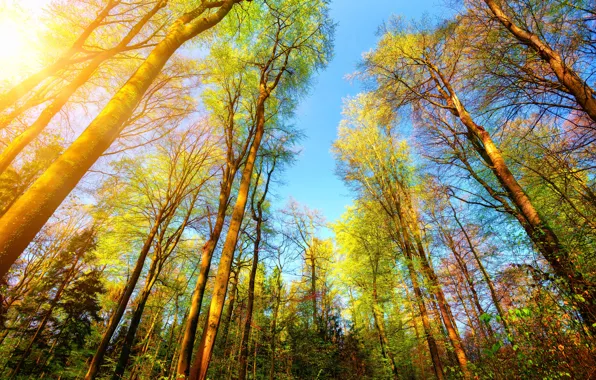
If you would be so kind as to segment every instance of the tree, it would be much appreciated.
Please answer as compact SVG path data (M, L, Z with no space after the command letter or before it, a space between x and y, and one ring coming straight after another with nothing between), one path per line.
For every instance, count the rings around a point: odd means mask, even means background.
M168 60L182 44L214 26L222 20L239 0L227 0L222 3L203 2L200 6L186 13L175 21L164 39L160 41L130 79L114 96L103 110L77 139L44 173L32 186L10 209L2 218L2 227L0 227L0 277L4 276L43 225L94 163L109 147L118 136L121 128L139 102L146 91ZM206 12L210 12L207 17L202 15Z
M452 125L444 113L452 115L463 129L457 133L464 136L485 165L492 173L508 199L513 205L509 206L507 201L500 201L516 219L551 266L563 285L564 291L579 296L587 301L576 302L588 329L592 329L595 314L593 307L595 297L587 287L583 274L576 269L567 248L562 245L559 237L539 212L518 181L489 132L475 121L465 105L456 88L459 79L456 75L463 52L462 44L463 34L458 25L451 24L430 32L413 30L397 25L386 33L378 51L368 56L366 64L367 74L378 82L378 96L392 108L397 111L410 104L419 113L432 116L443 128ZM487 192L497 199L502 198L502 194L488 186L478 175L472 174L475 179L484 186Z
M267 115L266 103L273 93L280 99L287 97L289 102L303 91L314 70L326 63L328 58L331 26L326 14L323 2L315 1L307 5L283 1L278 4L265 4L264 13L267 17L263 18L260 25L265 34L258 36L257 44L259 48L254 55L258 60L255 64L258 78L255 84L258 91L254 108L253 128L256 132L245 163L235 205L233 210L226 240L224 244L215 282L215 287L206 324L190 378L195 379L205 379L218 329L228 284L232 260L244 214L250 186L253 169L265 130ZM295 18L298 7L303 11L299 12L300 22ZM293 72L290 79L284 80L289 74ZM273 114L278 114L276 109Z
M173 137L163 148L163 153L150 158L143 164L126 162L121 169L130 171L132 183L124 185L124 191L134 204L136 198L139 206L148 205L147 220L149 231L146 236L132 273L121 296L87 372L86 378L91 379L96 377L111 339L118 326L143 270L146 258L155 243L153 259L135 316L138 324L142 315L144 306L161 269L175 247L188 223L200 190L210 176L205 174L209 167L209 159L213 152L207 132L198 133L187 131ZM166 235L166 233L176 221L181 206L190 199L187 210L173 233ZM134 339L136 328L131 322L129 341L128 351ZM128 357L125 352L119 371L123 372ZM154 171L159 167L161 162L161 171ZM162 159L166 158L164 166ZM130 201L124 200L125 205Z

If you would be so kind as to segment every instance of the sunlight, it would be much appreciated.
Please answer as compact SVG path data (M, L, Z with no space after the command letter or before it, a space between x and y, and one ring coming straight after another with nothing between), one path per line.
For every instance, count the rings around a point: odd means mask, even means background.
M17 22L16 20L23 20L15 10L8 8L0 8L0 81L4 81L13 82L26 73L38 64L38 56L37 49L34 47L35 35L30 23Z

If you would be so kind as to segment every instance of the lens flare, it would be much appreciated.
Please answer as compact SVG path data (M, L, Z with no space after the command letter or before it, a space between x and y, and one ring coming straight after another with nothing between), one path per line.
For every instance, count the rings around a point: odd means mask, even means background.
M10 9L0 7L0 81L5 82L13 82L24 76L39 63L36 49L34 47L35 34L31 24L24 21L18 14Z

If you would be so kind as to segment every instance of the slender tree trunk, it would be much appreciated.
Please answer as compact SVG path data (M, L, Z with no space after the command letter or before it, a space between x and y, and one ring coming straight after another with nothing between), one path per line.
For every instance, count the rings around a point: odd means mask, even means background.
M167 346L162 367L159 374L162 379L164 372L168 366L166 366L166 362L169 356L170 350L173 345L174 340L175 330L178 324L178 318L179 300L180 294L176 294L175 298L174 319L169 334L167 342ZM174 351L173 357L175 357L175 349Z
M453 206L449 206L452 208L454 219L458 225L464 236L477 265L489 289L493 303L501 320L504 329L507 335L508 340L513 343L513 337L507 322L506 315L502 307L492 280L489 275L480 259L480 256L473 243L467 231L461 223Z
M314 244L309 247L310 251L311 271L311 287L310 291L311 291L312 300L313 326L316 331L319 326L318 320L317 299L316 275L316 262L314 248Z
M255 379L257 379L257 361L258 345L259 347L258 340L258 330L257 333L254 339L254 346L253 365L252 370L253 374L252 378Z
M163 216L163 210L159 212L150 232L145 241L138 258L134 269L118 302L116 309L110 318L108 325L100 343L94 355L85 378L87 380L91 380L95 378L103 362L103 359L109 345L111 339L126 309L128 303L140 276L147 256L157 232Z
M147 90L174 52L186 41L215 25L224 18L238 0L225 0L217 11L209 15L195 20L205 9L207 3L203 3L197 10L186 14L176 21L164 39L158 44L128 81L114 96L107 105L79 137L12 206L0 219L0 278L4 277L13 263L14 263L57 208L101 155L105 152L119 135L123 124L127 121Z
M279 308L281 303L281 293L282 289L281 282L281 270L277 277L277 291L271 324L270 330L271 334L271 351L270 366L269 379L274 380L275 376L276 352L277 326L277 321L279 312Z
M446 299L440 283L434 271L427 260L426 253L423 251L419 251L419 256L423 270L430 283L431 291L435 294L440 312L450 341L457 359L459 365L463 375L464 379L471 379L472 375L468 368L468 360L453 318L450 307ZM421 244L417 248L422 249Z
M444 380L445 378L437 344L433 334L427 309L424 300L423 295L418 282L417 274L412 261L412 257L406 257L407 265L416 300L420 313L424 331L432 360L434 373L438 380Z
M416 321L414 308L412 304L413 304L410 293L406 284L402 278L402 283L406 294L406 298L408 301L408 307L412 316L412 326L415 332L416 340L417 343L420 342L420 336L419 327ZM418 356L417 354L418 364L420 369L421 377L422 379L426 379L426 371L424 365L424 359L422 354L421 345L417 344L417 350Z
M424 297L418 281L418 274L414 266L414 249L411 243L410 238L403 220L401 212L388 214L393 219L395 230L393 235L397 243L401 248L406 260L406 263L414 292L415 299L419 309L425 336L427 341L435 375L438 380L443 380L445 377L441 361L437 344L433 334L429 316L424 300ZM396 206L401 207L401 202L397 202Z
M493 332L489 325L484 326L481 321L479 316L484 314L485 312L481 304L477 293L475 287L474 281L469 272L467 264L457 249L455 242L450 234L441 227L440 226L441 234L443 235L446 244L452 252L467 286L466 288L470 294L471 303L475 308L473 309L473 313L478 324L480 331L484 334L486 338L493 338L494 336ZM463 296L462 301L463 303Z
M223 247L219 266L215 281L214 291L206 324L191 373L190 380L205 380L214 345L224 305L234 253L245 211L254 165L264 132L265 120L265 102L270 93L262 91L257 104L256 120L257 126L254 140L245 164L236 201L226 239Z
M501 184L521 214L519 220L528 235L552 267L554 272L566 285L564 291L570 294L573 302L578 309L584 321L584 325L592 335L596 335L596 290L589 286L581 273L575 269L568 251L560 242L557 236L539 214L530 200L509 169L501 153L486 130L474 122L453 92L452 101L455 105L459 118L469 131L469 138L485 159L497 179ZM576 301L582 298L586 301Z
M136 337L136 333L141 321L145 306L150 295L153 286L159 274L160 258L156 255L147 274L147 279L145 285L138 298L138 302L131 319L120 355L111 380L117 380L121 379L125 372L134 343Z
M177 377L187 378L189 374L193 350L201 307L210 269L212 259L215 248L219 240L223 228L234 175L237 171L229 172L232 168L229 164L224 172L225 180L222 185L219 197L218 213L214 227L209 239L203 246L201 260L199 275L197 281L191 300L191 304L186 323L178 360L177 371Z
M151 265L147 275L145 286L141 294L129 326L122 351L113 376L114 380L121 378L126 369L132 348L148 297L150 296L153 286L160 274L165 262L176 247L190 219L196 201L200 191L196 190L187 211L184 219L173 234L167 239L165 245L161 244L164 240L164 235L175 212L182 201L180 197L176 196L174 201L170 201L177 207L171 207L169 216L163 226L157 242L157 245Z
M177 364L178 350L177 348L181 345L183 337L183 332L181 328L176 339L177 344L175 347L169 367L169 372L168 379L172 378L172 376L176 377L177 375L175 369L175 365ZM188 315L188 310L182 320L186 320Z
M372 309L374 322L379 336L381 351L383 358L389 359L392 372L395 379L399 379L399 375L394 356L391 351L389 347L389 343L386 334L384 326L384 318L380 312L380 306L378 300L377 285L376 278L376 274L373 274L373 279L372 296L373 302Z
M566 65L564 59L536 34L521 28L512 21L503 11L495 0L484 0L487 5L493 14L506 29L519 41L533 50L538 53L539 57L549 65L559 81L571 94L575 98L577 102L593 121L596 122L596 94L592 88L570 67Z
M229 329L234 310L237 293L238 277L238 272L232 272L232 278L230 281L231 285L230 290L230 295L226 312L223 318L224 322L223 321L222 342L222 346L226 351L228 341L229 333Z
M155 327L157 323L158 318L161 316L161 312L156 312L152 319L151 324L143 340L143 346L141 350L141 355L145 355L148 351L151 340L151 335L153 335ZM130 373L129 379L134 380L139 378L139 373L141 365L138 362L133 368ZM170 316L169 314L166 320L166 326L169 321ZM153 368L153 366L149 371L150 374ZM151 363L154 364L154 361ZM161 338L160 343L161 345ZM159 345L158 348L159 351Z
M412 247L412 251L416 252L421 264L422 269L424 274L430 283L430 287L429 291L435 295L444 324L464 379L471 379L472 375L468 367L468 360L452 314L451 309L445 297L442 287L434 270L431 266L422 242L422 237L418 222L418 217L409 193L405 193L403 208L400 212L400 221L403 231L409 231L413 234L414 243L416 248ZM407 235L404 239L410 239ZM407 232L404 234L409 235Z
M99 66L105 61L112 58L127 47L127 46L138 34L149 20L166 4L162 1L158 1L154 7L136 24L131 29L119 44L115 47L99 54L64 88L60 92L51 104L43 110L35 122L7 145L0 155L0 175L4 172L23 149L36 138L45 129L52 119L62 108L68 101L73 94L90 79Z
M254 304L254 296L255 280L258 268L260 244L261 238L261 229L262 219L258 218L256 225L256 235L254 243L253 260L249 278L248 293L247 307L244 331L243 331L238 362L238 366L239 380L246 380L248 349L249 340L251 329L253 308Z

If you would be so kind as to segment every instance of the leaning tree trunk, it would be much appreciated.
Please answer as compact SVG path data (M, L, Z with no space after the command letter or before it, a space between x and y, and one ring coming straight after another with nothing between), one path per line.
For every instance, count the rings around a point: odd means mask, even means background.
M480 256L475 247L468 233L460 221L454 208L451 206L453 213L454 219L462 232L478 267L488 287L494 305L500 318L508 340L513 344L514 342L512 333L509 327L505 312L502 307L495 288L493 282L480 259Z
M128 81L114 96L100 113L77 139L13 205L0 220L0 278L4 277L10 268L61 203L75 187L89 169L110 146L119 135L124 124L129 118L149 87L159 74L169 59L183 43L215 25L225 17L238 0L227 0L216 3L222 7L208 16L197 18L206 10L206 2L193 11L176 20L164 39L157 45Z
M160 267L159 258L155 257L147 274L147 277L145 285L138 298L138 302L131 319L120 355L111 380L120 380L124 374L126 369L135 339L137 330L140 324L144 310L154 284L159 274L159 270L158 267Z
M541 40L539 36L518 26L505 14L495 0L484 0L493 14L499 21L516 39L536 52L541 59L548 64L560 83L576 100L579 105L594 122L596 122L596 93L572 68L565 64L563 57L557 52L551 48L547 42Z
M124 291L118 302L117 308L110 318L107 328L102 337L102 339L93 357L87 373L85 377L86 380L91 380L95 378L99 370L111 339L124 313L140 276L148 253L158 230L162 217L161 211L156 218L151 230L145 241L138 258L133 271L127 283Z
M410 238L400 216L395 214L390 215L393 220L396 229L393 235L396 239L396 243L400 246L406 261L406 264L414 293L415 299L419 309L423 327L433 365L433 370L437 379L441 380L445 379L443 367L440 357L437 344L433 334L428 311L424 300L424 296L419 284L418 278L418 274L414 266L414 249L411 243Z
M500 151L496 146L488 132L481 126L475 123L470 115L452 91L452 101L457 110L457 115L468 130L468 137L486 161L497 179L515 205L517 209L521 214L519 219L522 226L535 245L549 263L557 277L561 279L565 285L563 290L571 296L572 301L577 308L584 321L584 325L592 335L596 335L596 290L588 285L582 273L576 270L572 261L568 250L562 245L554 231L546 223L509 169Z
M119 4L121 0L110 0L102 10L98 13L96 17L83 31L69 49L60 56L57 61L25 79L6 93L0 95L0 112L16 103L21 98L36 87L46 79L63 69L70 63L75 63L72 59L81 49L88 38L102 23L109 14L111 10Z
M4 172L25 147L35 139L45 129L52 119L62 108L68 101L73 94L90 79L100 65L105 61L113 57L125 49L130 42L135 38L145 25L159 10L165 6L165 2L159 1L143 18L136 23L122 40L116 47L104 51L95 57L66 87L62 89L52 103L43 110L35 122L8 144L4 149L0 155L0 175Z
M224 224L234 175L227 175L229 173L223 173L226 177L222 186L219 197L218 213L214 227L209 239L203 246L199 274L195 288L192 296L190 309L185 326L184 333L179 355L177 367L177 376L184 378L188 377L189 373L196 333L204 294L207 282L214 250L219 240Z

